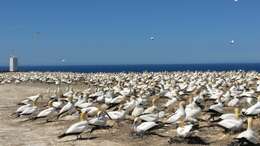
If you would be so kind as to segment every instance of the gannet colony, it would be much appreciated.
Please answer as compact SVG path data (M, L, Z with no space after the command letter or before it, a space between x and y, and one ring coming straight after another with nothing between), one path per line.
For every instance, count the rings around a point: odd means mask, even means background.
M152 135L156 135L164 138L170 144L194 144L209 145L214 143L205 137L212 135L219 135L215 144L229 136L229 146L246 145L259 145L260 140L259 133L259 127L260 103L260 74L257 72L231 71L229 72L158 72L154 73L150 72L136 73L55 73L51 72L5 73L0 74L0 85L11 84L40 83L48 85L52 85L43 93L33 94L21 101L17 101L16 109L11 114L13 119L22 119L26 122L44 121L45 123L54 122L62 124L65 122L72 122L65 117L72 116L78 119L58 132L56 139L61 141L65 139L73 139L76 141L90 136L100 129L107 131L119 126L123 123L129 126L129 138L139 139L143 140ZM78 84L85 84L85 89L77 89L73 87ZM208 131L208 135L203 134L204 131Z

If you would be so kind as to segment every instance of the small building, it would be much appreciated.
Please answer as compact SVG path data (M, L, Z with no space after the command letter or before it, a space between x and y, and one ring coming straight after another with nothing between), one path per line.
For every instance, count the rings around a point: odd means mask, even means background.
M9 60L9 71L12 72L16 72L18 68L18 58L14 56L11 56Z

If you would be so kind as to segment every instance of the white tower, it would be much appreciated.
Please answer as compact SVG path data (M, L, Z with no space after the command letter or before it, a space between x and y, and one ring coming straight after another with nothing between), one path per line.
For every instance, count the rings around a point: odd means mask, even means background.
M9 71L12 72L16 72L17 71L18 63L18 58L14 56L11 56L9 62Z

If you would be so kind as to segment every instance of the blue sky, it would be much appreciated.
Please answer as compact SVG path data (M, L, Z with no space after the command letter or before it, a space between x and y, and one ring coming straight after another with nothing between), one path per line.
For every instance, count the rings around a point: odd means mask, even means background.
M7 65L9 56L13 51L19 58L22 65L50 65L65 64L69 65L76 64L158 64L191 63L222 63L227 62L231 63L242 62L260 62L260 0L239 0L236 2L233 0L43 0L39 1L33 0L0 0L0 65ZM232 39L235 43L233 45L229 43ZM65 62L60 62L63 57ZM154 37L153 41L149 37Z

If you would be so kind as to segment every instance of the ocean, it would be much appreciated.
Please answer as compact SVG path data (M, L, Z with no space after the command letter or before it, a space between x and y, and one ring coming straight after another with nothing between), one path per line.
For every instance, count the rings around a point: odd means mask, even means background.
M237 64L233 63L229 64L223 64L225 63L221 64L178 64L156 65L77 65L55 66L19 66L18 70L22 72L38 71L43 72L78 72L82 73L99 72L131 72L143 72L147 71L147 72L176 71L236 71L240 70L247 71L255 71L260 72L260 63L246 63L248 64L243 63ZM8 67L0 67L0 72L7 71Z

